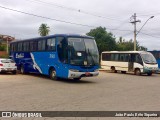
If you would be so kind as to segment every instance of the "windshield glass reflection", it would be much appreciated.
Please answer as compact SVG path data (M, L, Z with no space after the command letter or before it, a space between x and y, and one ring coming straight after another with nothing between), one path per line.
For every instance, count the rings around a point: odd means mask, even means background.
M155 57L150 53L141 53L142 58L145 63L150 64L156 64L157 63Z
M95 41L93 39L89 39L75 38L68 38L68 42L69 54L70 64L79 65L98 65L99 61L98 49L97 48Z

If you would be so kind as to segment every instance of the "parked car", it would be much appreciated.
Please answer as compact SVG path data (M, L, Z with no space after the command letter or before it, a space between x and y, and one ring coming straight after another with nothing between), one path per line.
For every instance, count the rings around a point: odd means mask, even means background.
M0 72L13 72L11 73L16 74L17 70L17 68L16 64L13 60L5 58L0 58Z

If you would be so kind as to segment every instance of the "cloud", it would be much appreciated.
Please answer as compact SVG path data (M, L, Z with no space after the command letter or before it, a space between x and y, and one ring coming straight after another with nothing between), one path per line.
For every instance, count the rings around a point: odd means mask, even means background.
M63 33L75 33L84 34L88 32L95 27L101 26L107 28L107 31L112 32L117 38L121 36L125 38L126 40L133 39L133 32L134 27L130 22L130 17L135 13L137 13L137 19L139 19L143 22L137 24L137 29L138 31L145 22L152 14L156 16L151 20L149 20L142 30L142 32L147 34L151 34L153 37L142 34L139 34L137 39L141 44L146 46L151 50L157 48L155 49L159 49L158 45L159 41L155 36L160 36L159 33L160 26L159 28L160 12L159 7L160 1L158 0L118 0L120 1L114 0L83 0L79 1L71 0L59 0L61 1L46 0L42 2L37 2L37 0L1 0L0 6L4 6L10 8L26 12L42 16L59 20L92 26L94 27L86 27L69 24L52 20L45 19L27 15L7 10L0 8L1 19L0 20L1 29L0 30L0 34L5 34L14 35L17 39L22 38L20 39L34 37L38 36L38 29L41 23L46 23L51 29L50 34ZM110 30L114 28L116 30ZM128 31L122 31L126 29Z

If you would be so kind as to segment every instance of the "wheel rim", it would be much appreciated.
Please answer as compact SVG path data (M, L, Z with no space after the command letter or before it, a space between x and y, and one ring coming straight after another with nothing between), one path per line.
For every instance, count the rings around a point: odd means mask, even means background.
M111 69L112 72L115 72L115 68L113 66Z
M55 78L56 74L55 71L52 71L52 78Z
M137 69L136 71L136 75L140 75L140 70Z
M51 76L50 74L51 79L55 79L56 77L56 71L55 70L51 70Z

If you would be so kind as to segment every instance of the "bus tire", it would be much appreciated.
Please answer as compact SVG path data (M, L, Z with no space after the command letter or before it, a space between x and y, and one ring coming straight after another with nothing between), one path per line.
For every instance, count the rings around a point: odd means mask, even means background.
M121 71L121 73L126 74L126 71Z
M111 68L111 72L116 73L117 73L117 70L114 69L116 68L112 66Z
M49 76L51 80L57 80L56 74L56 70L52 68L51 68L49 72Z
M141 72L139 68L135 69L135 75L139 75L140 77L141 73Z
M20 68L20 72L21 74L25 74L24 66L22 65Z
M148 76L151 76L153 74L151 73L147 73Z

